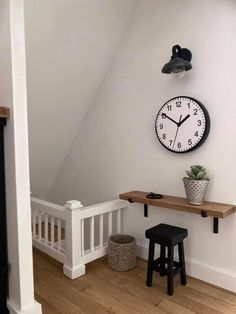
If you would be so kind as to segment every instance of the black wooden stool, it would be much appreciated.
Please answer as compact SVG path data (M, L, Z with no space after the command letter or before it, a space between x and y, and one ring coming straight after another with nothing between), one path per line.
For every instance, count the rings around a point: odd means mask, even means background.
M187 282L186 277L184 251L183 239L187 237L188 233L187 229L185 229L165 224L160 224L145 231L145 236L150 240L149 247L149 254L148 261L147 278L146 285L151 288L152 282L153 271L159 272L161 276L167 275L167 291L168 295L173 295L173 280L174 276L180 273L181 283L182 285L186 285ZM155 248L155 243L160 244L160 257L154 260ZM179 262L174 261L174 248L178 243ZM165 252L168 247L168 255L167 259Z

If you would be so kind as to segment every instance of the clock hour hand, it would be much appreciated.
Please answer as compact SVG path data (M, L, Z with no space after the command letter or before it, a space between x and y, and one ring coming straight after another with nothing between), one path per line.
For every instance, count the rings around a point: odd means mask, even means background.
M175 123L177 125L179 124L174 120L168 116L164 113L162 113L162 116L167 118L171 121Z
M180 126L190 117L189 113L185 118L178 123L178 126Z

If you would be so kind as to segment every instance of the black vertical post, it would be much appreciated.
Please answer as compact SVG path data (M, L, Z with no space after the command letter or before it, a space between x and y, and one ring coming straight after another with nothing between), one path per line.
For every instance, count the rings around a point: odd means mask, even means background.
M150 239L149 246L149 253L148 262L147 277L146 284L149 288L150 287L152 286L153 270L153 266L155 250L155 243L151 240Z
M161 277L165 276L165 261L166 255L165 250L166 252L166 247L163 245L165 244L161 244L160 255L160 275Z
M148 205L146 204L144 204L144 217L148 217Z
M174 259L174 247L170 245L169 247L168 245L168 263L167 280L167 294L171 296L172 294L173 296L173 280L174 274L173 276Z
M0 118L0 314L8 314L9 312L7 307L8 285L8 270L7 247L7 229L6 208L5 184L5 172L4 149L4 127L6 124L6 118Z
M180 275L181 283L182 285L186 285L187 283L186 273L185 262L184 250L184 246L183 242L179 242L181 243L178 243L178 247L179 259L181 270Z
M214 233L218 233L219 231L219 219L217 217L213 217L213 231Z

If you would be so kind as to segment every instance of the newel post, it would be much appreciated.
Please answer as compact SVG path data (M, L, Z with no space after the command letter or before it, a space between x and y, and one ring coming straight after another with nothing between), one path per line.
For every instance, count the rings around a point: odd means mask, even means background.
M65 275L71 279L74 279L85 274L85 265L81 263L81 227L80 212L83 207L80 201L72 200L67 202L65 205L66 211L66 233L65 231L66 239L66 260L63 266L63 271L64 275Z

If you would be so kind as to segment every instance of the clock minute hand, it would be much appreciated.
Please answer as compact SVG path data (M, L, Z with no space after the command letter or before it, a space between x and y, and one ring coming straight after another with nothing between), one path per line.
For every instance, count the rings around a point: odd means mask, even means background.
M182 118L182 115L180 115L179 123L177 123L177 128L174 140L173 147L172 148L174 149L175 144L177 136L179 129L179 124Z
M175 123L177 125L179 124L174 120L168 116L164 113L161 115L167 118L171 121Z
M178 126L180 126L190 117L189 113L185 118L178 123Z

